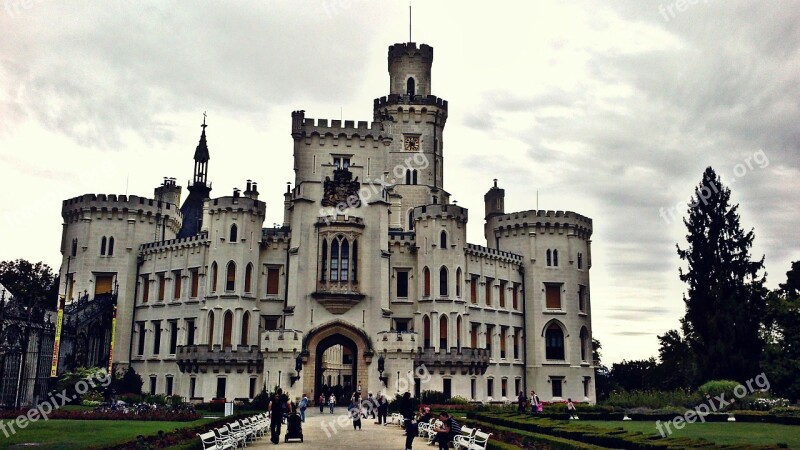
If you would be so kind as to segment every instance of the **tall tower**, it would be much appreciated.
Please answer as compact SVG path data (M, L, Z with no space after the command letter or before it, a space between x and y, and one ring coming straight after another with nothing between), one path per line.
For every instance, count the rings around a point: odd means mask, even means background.
M400 209L403 227L410 230L413 222L410 218L414 208L422 205L448 203L448 194L443 191L443 132L447 117L448 102L431 94L431 71L433 59L433 48L428 45L410 42L391 45L388 50L388 70L390 78L390 94L374 100L374 120L382 122L385 129L390 130L394 138L389 150L387 171L391 182L397 185L396 192L402 197Z
M209 198L211 188L211 184L207 182L208 166L208 162L210 158L205 130L207 126L204 113L201 136L194 155L194 170L193 181L188 183L188 188L189 194L186 200L181 207L181 212L184 219L181 230L178 235L179 238L193 236L199 233L202 227L203 213L203 204L205 199Z

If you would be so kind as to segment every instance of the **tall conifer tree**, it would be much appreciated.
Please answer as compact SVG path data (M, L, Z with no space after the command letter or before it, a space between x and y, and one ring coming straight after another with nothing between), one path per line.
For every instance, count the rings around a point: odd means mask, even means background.
M753 229L745 233L741 227L738 206L730 204L730 189L724 186L712 168L708 167L704 173L700 185L696 188L684 222L688 232L686 236L688 245L684 250L677 246L678 256L687 263L687 270L680 269L680 279L687 284L687 292L684 296L686 311L682 323L683 333L695 356L701 382L713 379L731 379L743 381L757 375L763 346L759 329L765 306L764 276L758 274L763 268L763 259L752 261L750 251L754 237Z

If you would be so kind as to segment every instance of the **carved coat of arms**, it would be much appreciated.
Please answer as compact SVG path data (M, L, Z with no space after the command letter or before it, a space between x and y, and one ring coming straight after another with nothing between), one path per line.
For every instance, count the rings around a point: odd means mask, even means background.
M323 187L324 191L323 197L321 203L324 206L336 207L341 204L353 207L361 207L361 201L359 196L360 184L357 177L353 180L352 173L346 168L339 168L334 170L333 176L333 180L326 176Z

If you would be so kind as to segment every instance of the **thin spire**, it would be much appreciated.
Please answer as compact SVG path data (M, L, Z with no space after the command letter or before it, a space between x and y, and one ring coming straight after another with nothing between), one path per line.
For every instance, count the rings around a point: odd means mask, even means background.
M407 42L413 42L412 39L412 9L411 0L409 0L409 41Z

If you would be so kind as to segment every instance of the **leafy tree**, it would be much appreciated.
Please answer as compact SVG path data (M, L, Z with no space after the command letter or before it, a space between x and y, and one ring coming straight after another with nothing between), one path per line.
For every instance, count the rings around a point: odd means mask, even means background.
M663 335L658 336L659 342L659 361L658 370L659 374L658 378L661 385L661 389L672 390L682 388L692 388L697 385L696 374L696 367L693 355L690 347L687 341L683 338L678 330L670 330Z
M21 259L14 261L0 261L0 281L22 305L35 307L42 311L46 308L55 309L58 295L58 278L49 266L41 262L34 263ZM8 292L5 297L8 299Z
M794 261L791 270L787 272L787 282L779 285L779 289L770 293L767 298L767 305L764 323L764 338L766 342L763 361L764 368L771 385L771 389L777 394L793 400L800 399L800 348L800 261Z
M603 401L607 399L612 391L619 388L613 381L610 370L606 366L601 363L601 353L602 345L599 340L593 338L592 342L593 360L596 361L595 374L595 384L597 400L599 401Z
M737 205L730 205L730 189L724 186L712 168L708 167L704 172L701 183L697 186L684 223L688 231L686 238L689 246L683 249L676 245L679 257L687 263L687 271L680 270L680 279L687 284L688 290L684 297L686 312L682 322L682 331L696 358L700 380L723 379L746 380L758 372L763 343L759 331L765 305L764 277L758 274L763 268L763 257L753 262L749 253L754 237L753 229L745 233L741 228Z
M130 365L121 375L119 371L115 371L115 376L112 382L112 386L114 393L118 395L129 394L134 394L141 395L142 391L143 382L142 378Z
M629 391L635 390L656 389L660 388L657 376L658 372L657 363L654 357L644 360L634 360L630 361L624 360L620 363L613 364L611 370L611 380L621 389Z

